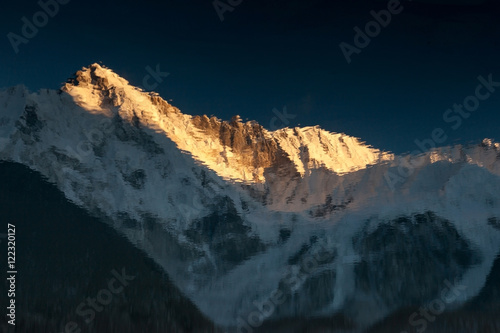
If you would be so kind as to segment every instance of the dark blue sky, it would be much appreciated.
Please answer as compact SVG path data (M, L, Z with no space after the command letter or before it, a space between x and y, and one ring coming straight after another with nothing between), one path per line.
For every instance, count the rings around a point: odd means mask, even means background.
M458 142L480 141L484 136L500 140L500 87L479 105L478 109L455 130L442 119L446 110L475 92L479 74L486 78L491 74L494 81L500 81L500 2L475 0L442 1L454 4L421 3L416 0L402 2L402 12L392 15L391 22L372 38L368 46L353 54L349 65L339 46L342 41L354 45L355 27L365 28L365 24L374 19L369 12L387 8L388 1L362 0L336 1L329 0L277 1L244 0L232 10L224 13L224 21L220 20L211 0L117 1L100 2L72 0L60 7L58 13L25 44L20 44L16 54L7 36L9 32L22 36L23 16L32 22L34 14L42 9L36 1L19 1L5 4L0 11L0 88L22 83L34 91L40 88L58 88L73 73L82 67L100 61L135 85L142 85L146 66L157 67L170 74L155 90L185 113L214 115L225 120L238 113L244 119L254 119L270 129L274 108L281 110L286 105L288 113L295 116L288 125L318 125L328 130L358 136L375 147L400 153L417 149L413 140L430 138L433 128L441 127L449 137L442 145ZM224 3L238 4L239 0L220 0ZM478 2L474 5L456 4L459 2Z

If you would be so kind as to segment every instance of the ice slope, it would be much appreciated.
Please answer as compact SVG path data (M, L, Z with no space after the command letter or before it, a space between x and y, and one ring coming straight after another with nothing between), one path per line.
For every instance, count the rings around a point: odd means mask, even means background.
M243 123L236 117L229 121L183 114L156 94L141 91L107 68L94 64L77 72L59 91L43 90L33 94L21 85L0 92L0 159L22 163L43 174L63 191L67 198L107 221L165 269L179 288L207 315L218 324L235 327L248 318L277 288L287 295L285 302L262 318L272 318L345 313L363 325L370 325L398 308L397 297L387 298L393 291L365 272L381 267L380 258L389 258L402 249L378 249L377 244L408 238L409 248L420 254L425 247L446 257L445 246L463 244L456 253L466 253L468 260L414 257L411 250L396 267L388 266L378 273L400 282L419 281L420 299L409 298L416 302L432 299L435 287L450 279L468 285L467 289L456 302L462 304L480 291L500 246L500 145L487 139L480 145L442 147L418 156L395 156L368 146L356 138L311 127L268 131L255 122ZM311 259L321 249L329 254L311 271L304 275L302 263ZM442 262L417 271L404 265L413 262ZM408 229L428 236L428 243L413 240ZM435 271L434 282L423 277Z

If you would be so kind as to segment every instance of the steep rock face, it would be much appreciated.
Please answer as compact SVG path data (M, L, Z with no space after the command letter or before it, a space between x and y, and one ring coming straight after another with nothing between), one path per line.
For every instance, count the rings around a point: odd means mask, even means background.
M253 121L244 123L236 116L230 121L222 121L214 117L198 116L194 117L180 113L177 109L160 98L154 93L146 94L133 87L110 70L95 64L76 73L74 78L61 89L71 95L77 104L92 113L108 115L119 114L122 118L131 122L139 122L155 130L161 130L183 150L193 155L199 162L207 165L221 176L228 179L247 182L265 182L264 170L276 164L283 164L283 158L278 159L277 155L286 156L302 176L307 170L325 167L334 172L343 173L364 168L368 165L391 159L392 155L363 145L358 139L341 134L332 134L318 128L290 129L269 132Z
M396 273L400 275L396 283L407 286L416 281L428 291L424 294L408 291L412 302L427 301L435 291L423 277L430 272L435 279L456 278L469 287L456 304L462 304L480 291L498 250L500 231L495 221L500 217L500 144L486 140L481 145L442 147L418 156L397 156L374 149L347 135L327 132L316 127L286 129L270 132L253 122L242 123L237 116L230 121L185 115L154 93L145 93L111 71L97 64L78 72L60 91L29 92L22 86L0 92L0 159L22 163L46 176L72 201L107 222L153 259L172 277L172 281L211 319L222 325L234 326L251 314L278 289L287 297L266 318L346 313L359 322L368 325L382 318L402 304L394 304L397 297L386 292L385 279ZM417 264L442 257L444 262L425 272L404 265L414 259ZM443 249L453 243L453 257L446 257ZM361 303L370 311L357 313ZM448 275L443 275L444 267L453 267ZM388 248L377 248L380 243L387 243ZM401 167L412 165L410 172Z
M268 137L267 131L256 122L252 122L242 123L239 117L235 116L230 122L226 121L222 121L214 117L210 118L210 120L206 115L193 117L193 124L200 130L204 137L213 140L218 140L224 149L221 153L223 157L223 163L227 166L236 159L228 156L228 152L239 155L237 159L238 163L243 167L250 167L254 172L253 177L247 180L251 182L261 182L263 175L262 171L275 165L289 164L293 168L291 161L280 151L280 148L275 141Z

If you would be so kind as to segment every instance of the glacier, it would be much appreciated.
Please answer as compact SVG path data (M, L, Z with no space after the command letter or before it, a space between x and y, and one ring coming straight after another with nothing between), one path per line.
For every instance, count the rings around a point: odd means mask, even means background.
M440 147L418 155L397 155L374 148L357 138L323 130L317 126L269 131L254 121L243 122L237 117L225 122L214 117L186 115L156 94L135 87L108 68L95 64L80 70L58 90L41 90L35 93L20 85L0 91L0 160L21 163L42 174L65 194L66 198L108 223L162 267L176 285L203 313L220 326L239 331L250 331L260 326L262 321L299 316L328 316L340 313L352 318L360 329L368 327L400 308L430 301L450 280L468 287L448 308L458 307L477 295L484 285L500 247L500 144L486 138L479 144ZM387 181L387 174L401 174L401 165L414 165L412 171L396 184Z

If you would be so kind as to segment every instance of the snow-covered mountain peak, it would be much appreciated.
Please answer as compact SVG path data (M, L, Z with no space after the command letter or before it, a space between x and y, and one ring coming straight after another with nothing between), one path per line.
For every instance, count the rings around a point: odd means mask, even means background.
M246 319L278 289L288 296L286 302L276 308L271 318L351 313L355 322L374 323L404 304L382 299L388 295L400 299L400 293L413 288L395 289L392 277L397 276L408 285L414 285L418 302L432 300L435 281L454 278L469 287L458 304L479 294L497 254L500 237L500 145L489 138L477 145L440 147L418 155L396 156L373 148L356 138L323 130L318 127L290 128L268 131L256 122L243 122L237 115L227 122L214 117L186 115L154 93L143 92L110 70L95 64L81 70L59 91L42 90L33 94L20 85L0 92L0 159L18 162L38 171L57 186L68 199L101 217L157 262L171 277L175 284L209 317L220 325L237 326L240 318ZM300 261L305 262L323 248L331 255L306 274L300 273ZM450 256L436 255L442 249L447 253L458 238L464 245L456 250L457 258L463 258L464 249L469 249L470 262ZM305 281L291 287L287 272L297 274ZM367 316L361 318L353 310L368 305ZM393 253L392 246L409 251ZM434 279L423 278L430 272L434 272ZM363 289L363 286L381 286L374 289Z
M76 104L93 114L103 114L109 116L116 114L118 110L129 111L121 114L122 118L127 118L127 113L133 113L134 109L143 104L149 98L149 94L143 93L141 90L130 85L128 81L118 75L111 70L95 63L78 71L74 74L74 78L70 78L66 84L61 89L72 97Z
M338 174L342 174L359 170L364 168L369 165L377 163L386 160L392 160L394 155L368 146L357 138L346 135L342 133L333 133L323 130L317 126L312 126L301 128L287 128L279 130L272 134L282 148L294 162L302 175L309 170L324 167Z
M94 63L87 67L83 67L82 69L78 71L74 74L74 78L69 79L65 87L70 85L74 86L87 87L92 86L93 89L108 90L114 86L122 86L129 85L129 82L119 76L111 70L96 63Z
M214 117L185 115L154 93L147 93L135 87L112 71L97 64L93 64L75 73L75 78L69 81L62 89L72 97L76 104L93 114L102 114L109 117L117 115L130 123L140 123L144 126L164 134L177 144L178 148L190 154L200 163L207 166L225 179L250 183L257 182L262 183L266 181L266 170L286 167L292 177L295 173L304 176L314 169L324 168L339 174L355 171L383 160L389 160L393 158L392 154L385 153L366 145L358 139L344 134L331 133L318 127L286 128L272 132L265 129L254 121L242 123L238 115L227 121L223 121Z
M482 144L484 147L495 148L500 148L500 143L496 142L494 142L494 140L489 138L485 138L484 140L483 138Z

